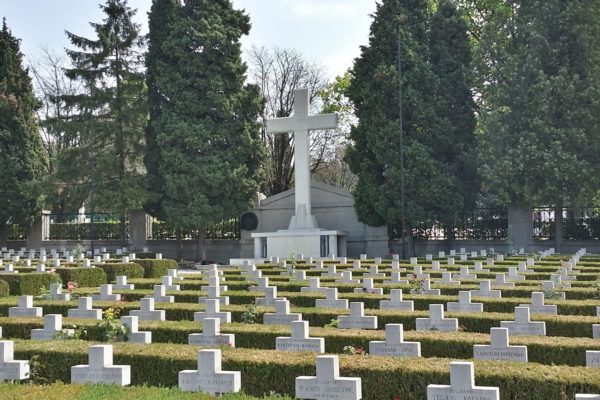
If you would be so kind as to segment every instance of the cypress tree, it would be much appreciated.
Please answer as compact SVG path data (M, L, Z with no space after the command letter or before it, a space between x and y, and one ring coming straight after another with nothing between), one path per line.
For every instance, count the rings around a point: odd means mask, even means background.
M431 144L434 140L431 122L436 114L430 98L435 86L435 81L428 58L429 53L427 32L428 10L426 0L385 0L377 6L370 32L369 45L362 47L360 56L355 62L351 84L348 94L356 109L356 115L360 122L350 133L352 144L348 150L346 159L351 169L359 178L354 194L356 211L360 220L370 225L399 225L401 221L401 194L400 134L399 114L398 38L401 44L402 64L403 137L405 157L404 170L406 181L406 216L409 226L425 218L427 209L443 200L446 187L441 164L435 160Z
M146 150L144 156L144 162L146 169L146 181L149 195L144 207L149 214L161 219L165 218L162 202L165 195L164 177L160 167L160 157L162 153L158 145L156 137L161 128L162 119L160 114L170 105L165 95L165 90L168 85L168 78L171 72L177 68L176 61L169 53L163 50L163 46L171 33L176 16L176 12L181 2L177 0L163 0L161 1L153 1L149 15L148 49L145 60L146 68L146 80L148 88L148 103L149 119L145 134L146 142Z
M258 118L264 104L255 85L244 86L246 67L241 58L240 36L250 33L249 17L234 8L229 0L190 0L176 8L174 22L160 48L170 59L162 63L169 67L157 68L154 78L159 84L160 94L165 100L165 105L154 120L159 167L164 181L164 197L161 204L167 223L179 230L198 231L197 260L206 260L204 245L208 226L225 218L235 217L249 205L259 188L260 164L264 157L264 149L260 140Z
M5 245L9 224L28 224L39 209L39 197L36 183L42 178L45 168L44 153L35 117L35 110L38 105L27 70L24 66L19 40L13 36L4 19L0 34L0 222L0 244Z
M429 39L431 67L435 78L435 89L430 97L435 109L435 117L431 141L428 145L433 149L433 155L436 161L442 164L446 182L445 199L436 204L432 204L431 212L447 229L449 239L452 239L453 227L459 212L472 210L478 197L480 181L477 171L477 152L475 106L471 90L473 82L471 47L468 38L466 21L453 3L448 0L440 0L432 17Z

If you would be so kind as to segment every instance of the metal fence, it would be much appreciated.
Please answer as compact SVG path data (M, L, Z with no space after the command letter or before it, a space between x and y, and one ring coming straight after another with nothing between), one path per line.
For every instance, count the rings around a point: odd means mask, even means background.
M600 239L600 206L591 206L578 208L571 207L562 209L563 225L563 238L566 240L581 240ZM555 210L551 207L539 207L533 209L533 234L534 238L544 240L553 238L555 234Z
M49 237L45 240L120 240L120 215L104 213L84 214L50 214L50 222ZM128 231L128 221L126 218L126 236Z
M11 224L9 227L7 235L7 240L27 240L28 230L27 228L17 224Z
M416 224L412 229L412 236L417 240L446 240L451 236L456 240L506 240L508 237L508 216L506 208L479 208L469 212L457 214L453 224L444 224L432 217L432 213L423 221ZM401 238L401 230L400 226L392 226L390 230L390 239L397 240Z
M241 235L240 221L239 218L229 218L210 225L206 230L206 239L240 240ZM152 224L152 237L149 239L158 240L177 240L177 229L169 225L165 222L153 219ZM181 232L181 238L184 240L197 240L198 238L199 231L195 230L185 230Z

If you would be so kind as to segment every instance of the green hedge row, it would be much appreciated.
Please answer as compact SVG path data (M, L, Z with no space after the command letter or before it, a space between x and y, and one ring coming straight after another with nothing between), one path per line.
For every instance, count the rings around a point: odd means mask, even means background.
M49 287L50 283L56 282L60 282L61 280L60 276L54 273L19 273L17 274L0 274L0 278L4 281L8 283L10 295L36 295L40 294Z
M116 263L94 264L95 267L103 270L106 274L108 282L113 282L116 280L116 276L120 275L124 275L130 278L144 278L145 270L142 266L135 262L125 263L118 262Z
M193 393L183 392L176 388L138 387L122 387L114 385L82 385L58 383L49 385L0 384L0 391L3 399L43 399L47 400L82 399L90 400L101 399L149 399L172 400L259 400L259 398L241 393L233 394L226 394L217 397L202 393ZM277 395L260 397L261 400L291 400L291 397L284 397Z
M511 345L528 345L528 361L549 365L585 366L586 362L585 354L586 350L600 350L600 342L594 339L582 338L515 336L510 338ZM406 331L404 340L421 342L422 356L427 358L438 357L458 359L469 359L473 357L473 344L489 344L490 339L488 334L459 332L455 333ZM290 336L290 328L286 326L269 326L263 325L234 323L221 326L221 333L235 334L236 347L273 350L277 337ZM342 353L345 346L362 347L368 351L369 341L385 339L384 331L344 330L333 328L311 327L310 332L311 337L325 338L325 349L327 353ZM187 344L189 334L201 332L201 323L189 321L168 321L158 322L140 321L139 327L140 331L152 331L152 343L172 343ZM29 339L31 330L43 327L42 319L0 318L0 324L3 328L3 337L10 338ZM98 325L98 321L65 319L63 325L66 329L74 325L86 327L89 340L102 340L102 330Z
M585 316L562 316L534 315L531 319L535 321L545 321L547 336L578 337L592 337L592 324L600 322L597 317ZM461 331L475 333L489 333L491 327L499 327L501 321L514 321L514 314L498 313L447 313L447 317L457 317ZM377 315L380 329L389 323L403 323L405 330L415 330L416 318L429 316L427 311L404 312L369 309L365 309L365 315ZM204 305L189 303L159 303L155 309L165 309L167 320L176 321L192 321L194 312L204 310ZM294 307L291 312L302 313L302 319L308 321L311 326L324 326L340 315L347 315L349 311ZM43 308L45 314L54 313L67 314L67 309L75 307L75 302L36 301L35 305ZM139 302L95 302L93 307L105 309L116 305L123 310L123 315L127 315L130 310L139 309ZM220 307L225 311L231 311L233 321L242 322L242 315L248 310L246 305L230 305ZM8 316L8 308L17 304L16 298L0 298L0 315ZM273 308L258 307L258 322L262 322L262 313L267 312L272 312Z
M64 283L71 282L76 282L79 287L98 287L99 285L107 283L107 275L102 268L72 268L56 268L56 273L58 273Z
M10 292L10 288L8 282L5 280L0 280L0 297L5 297L9 296Z
M487 361L475 361L476 384L482 386L496 386L500 388L501 399L521 399L525 393L528 400L556 400L573 399L576 393L600 393L600 372L593 368L542 365L531 363L514 363ZM449 369L450 359L415 358L410 360L387 357L340 355L340 375L344 377L360 377L362 381L363 400L401 398L405 400L425 399L427 384L449 384ZM222 352L224 370L241 371L243 391L252 395L261 396L266 393L276 393L293 396L296 376L315 376L315 355L311 353L288 352L284 358L280 352L264 350L229 349L225 347ZM132 385L173 386L177 384L178 372L185 369L196 369L197 348L193 346L169 344L154 344L150 346L126 344L114 344L114 364L131 365ZM15 359L28 359L38 354L44 369L44 375L51 382L60 381L69 382L71 365L87 364L89 342L51 342L15 341Z
M144 278L159 278L167 274L168 269L174 269L178 268L177 260L167 259L136 259L135 262L140 265L144 268Z

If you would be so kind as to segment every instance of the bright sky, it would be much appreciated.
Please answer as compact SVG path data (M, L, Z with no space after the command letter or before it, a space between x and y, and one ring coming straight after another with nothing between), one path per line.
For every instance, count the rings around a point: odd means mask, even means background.
M233 0L234 7L245 10L251 17L252 29L250 35L242 40L244 48L253 45L296 49L312 60L325 66L331 76L341 75L352 65L353 61L360 53L359 46L367 44L371 20L370 16L375 10L376 0ZM103 16L98 6L103 0L0 0L0 17L6 17L8 25L16 37L22 39L21 48L27 58L38 58L42 46L58 53L62 53L64 48L70 46L63 31L68 30L76 34L92 38L93 31L89 25L89 21L100 22ZM147 13L150 8L151 0L129 0L129 5L138 10L137 21L143 25L143 32L147 32Z

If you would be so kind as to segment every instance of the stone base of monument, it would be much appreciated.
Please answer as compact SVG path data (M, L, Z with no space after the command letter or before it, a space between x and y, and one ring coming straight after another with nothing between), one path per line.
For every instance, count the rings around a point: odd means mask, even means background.
M343 256L346 254L346 238L347 232L335 230L315 229L304 229L300 230L280 230L276 232L253 233L251 236L254 240L254 258L265 258L276 257L289 258L291 253L302 254L306 257L322 258L330 256L332 254Z

